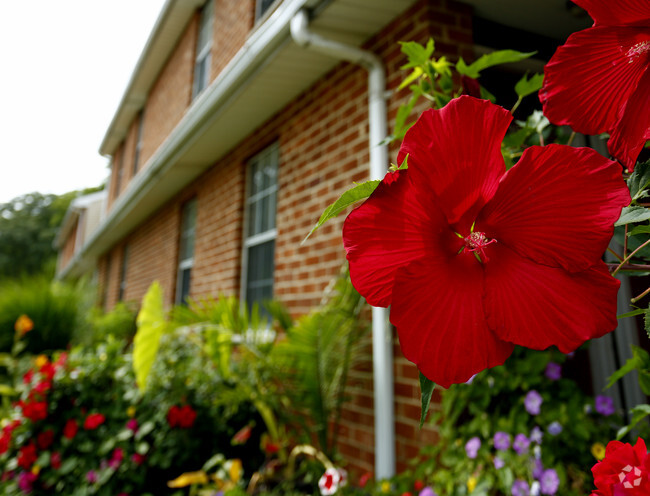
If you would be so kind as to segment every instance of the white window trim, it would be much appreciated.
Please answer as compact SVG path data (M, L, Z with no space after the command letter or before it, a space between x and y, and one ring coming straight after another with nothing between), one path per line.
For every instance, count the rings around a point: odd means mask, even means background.
M275 214L277 219L278 180L276 176L276 184L254 195L250 195L252 181L250 176L251 172L251 165L265 155L270 154L274 154L277 161L278 173L279 171L279 143L274 143L263 150L254 156L247 162L246 166L244 212L242 254L241 260L240 295L240 303L243 303L246 299L248 275L248 258L249 248L276 239L277 237L277 226L264 232L250 236L248 236L250 219L248 205L263 193L274 189L276 192L276 209Z

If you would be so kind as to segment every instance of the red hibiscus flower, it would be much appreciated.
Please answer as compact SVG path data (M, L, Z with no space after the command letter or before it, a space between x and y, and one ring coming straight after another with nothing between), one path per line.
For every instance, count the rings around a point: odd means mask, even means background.
M188 404L181 407L174 405L168 411L167 419L170 427L190 428L193 424L197 414Z
M37 442L38 446L42 451L48 448L52 443L54 439L54 432L51 428L41 432L37 436Z
M21 406L22 412L25 417L29 419L33 422L44 420L47 416L47 412L48 406L47 402L43 401L31 401L26 403L21 401L19 404Z
M591 28L572 34L564 45L559 48L546 66L544 84L540 94L544 113L553 124L572 126L573 130L586 134L610 133L609 152L632 171L637 158L646 141L650 138L650 26L650 3L646 0L572 0L587 11L596 22Z
M616 496L620 495L633 496L644 496L650 494L650 455L648 455L644 440L639 438L634 447L627 443L612 441L607 445L605 458L601 461L597 462L592 469L595 484L597 489L593 491L591 496Z
M84 422L84 429L88 430L92 430L96 429L105 422L105 416L100 413L90 413L86 418Z
M518 163L506 173L500 146L511 119L509 112L487 101L462 95L440 110L426 110L406 135L398 156L400 164L408 154L408 169L387 174L372 195L345 220L343 237L353 284L372 306L391 306L391 322L396 326L404 356L416 364L425 376L444 387L466 381L478 371L504 363L515 344L542 350L554 345L567 354L588 339L603 335L616 328L616 295L619 285L600 259L612 235L614 222L631 199L618 165L589 149L554 145L527 148Z
M61 458L61 454L58 452L53 452L51 455L50 459L50 463L52 467L56 470L58 470L61 466L62 459Z
M76 420L74 419L69 419L66 423L63 430L63 435L68 439L72 439L76 436L78 429L78 424Z
M30 443L20 448L17 459L17 462L19 466L28 471L37 459L37 450L36 446L32 441Z

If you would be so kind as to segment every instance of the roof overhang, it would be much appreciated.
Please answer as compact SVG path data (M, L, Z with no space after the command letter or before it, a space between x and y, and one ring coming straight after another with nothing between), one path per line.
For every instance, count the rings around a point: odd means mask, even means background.
M96 258L134 229L167 201L199 176L236 145L336 66L340 61L299 47L291 40L289 24L294 15L304 7L314 13L310 29L326 37L356 46L360 45L410 6L416 0L284 0L269 17L252 31L244 45L218 77L193 102L179 123L113 205L103 223L58 277L78 276L93 268ZM118 127L117 122L126 122L131 101L138 95L146 94L144 82L139 93L135 91L137 81L145 80L138 72L149 72L152 85L154 69L148 69L145 55L154 48L146 48L100 150L107 154L117 145L115 141L127 124ZM156 25L152 39L161 26L176 1L169 0ZM150 39L147 47L157 44Z

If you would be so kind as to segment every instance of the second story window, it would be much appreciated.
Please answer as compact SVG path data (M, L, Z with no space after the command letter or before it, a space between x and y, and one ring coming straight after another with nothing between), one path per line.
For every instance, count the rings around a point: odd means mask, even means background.
M186 203L183 207L182 211L180 241L179 248L177 279L176 300L177 303L185 303L190 293L191 274L194 263L194 251L197 213L197 200L194 198Z
M276 1L277 0L256 0L256 14L255 18L258 19L262 17Z
M255 303L259 304L273 297L275 241L277 234L276 224L277 180L279 153L277 145L273 145L252 159L249 165L246 204L246 227L244 235L243 272L242 296L250 307Z
M143 136L144 114L144 110L141 110L138 115L138 126L136 142L133 164L133 171L132 176L135 176L138 170L143 142Z
M199 27L197 39L196 55L194 69L194 77L192 91L192 100L209 84L211 59L212 36L213 12L213 6L214 0L208 0L201 11L199 22Z

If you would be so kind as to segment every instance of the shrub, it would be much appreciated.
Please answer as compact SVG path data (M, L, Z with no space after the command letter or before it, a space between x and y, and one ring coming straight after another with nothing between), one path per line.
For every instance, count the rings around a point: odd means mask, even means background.
M73 331L80 321L79 316L87 307L87 291L83 291L83 287L57 282L52 282L43 277L4 282L0 288L0 351L10 351L13 342L14 324L20 315L26 314L34 323L34 328L25 338L26 350L32 353L37 353L65 349L69 344Z

